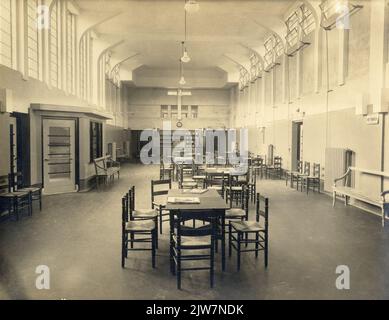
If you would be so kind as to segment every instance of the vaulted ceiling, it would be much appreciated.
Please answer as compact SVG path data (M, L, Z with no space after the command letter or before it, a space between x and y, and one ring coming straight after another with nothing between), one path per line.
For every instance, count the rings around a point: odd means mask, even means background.
M97 17L94 30L100 38L109 43L118 44L112 48L112 52L122 60L130 57L122 63L122 67L140 74L146 70L149 75L152 70L178 70L181 51L180 43L184 38L184 0L76 0L76 4L81 8L81 14L91 18ZM192 60L184 66L186 70L199 72L200 70L220 72L237 72L237 62L244 63L248 61L251 50L261 51L263 47L263 41L269 34L283 28L283 17L288 10L295 1L287 0L239 0L235 1L213 0L198 0L201 9L195 13L187 14L187 48Z

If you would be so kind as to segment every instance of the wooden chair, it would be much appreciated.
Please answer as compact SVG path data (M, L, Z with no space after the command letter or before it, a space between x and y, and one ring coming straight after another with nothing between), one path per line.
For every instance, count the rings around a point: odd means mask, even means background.
M119 180L120 176L120 163L116 161L114 161L110 155L108 155L103 157L97 158L93 160L95 168L95 172L97 188L99 189L100 185L100 178L103 178L104 180L105 185L107 185L109 181L113 181L116 173Z
M128 256L128 251L151 251L152 261L152 267L155 268L155 262L157 242L157 230L155 222L151 220L135 220L130 209L133 205L128 202L132 200L131 189L130 194L123 197L122 200L122 246L121 265L123 269L125 266L125 260ZM143 244L146 243L151 243L151 248L134 248L134 244L139 243ZM141 238L137 237L141 235ZM127 245L130 244L130 247Z
M205 186L206 187L204 188L216 190L224 199L225 193L225 183L227 175L226 176L224 172L216 172L212 173L206 173Z
M198 184L192 177L192 175L188 176L188 170L187 173L184 173L184 167L181 163L179 166L178 164L178 185L179 189L190 189L197 188ZM191 171L192 173L194 172L192 171Z
M286 186L288 182L289 179L290 181L290 186L293 188L295 182L297 185L297 190L298 188L299 175L302 174L303 170L303 162L299 160L297 162L297 170L295 171L290 171L286 176Z
M281 179L282 177L282 159L280 156L276 156L273 160L273 165L266 166L266 178L270 178L271 177L275 179Z
M249 168L248 191L252 202L256 201L255 200L256 194L256 180L257 176L255 172L255 168L254 170L253 167L251 167Z
M19 213L24 209L28 209L28 215L31 216L32 214L32 206L31 191L13 191L10 184L9 175L5 175L0 177L0 202L5 208L8 212L8 215L15 214L17 220L19 220Z
M161 161L160 164L160 178L158 179L162 180L167 179L171 180L173 176L173 167L172 165L168 165Z
M259 157L252 159L251 163L251 167L254 175L259 176L260 176L261 180L263 177L263 158Z
M172 186L172 183L170 179L166 180L151 180L151 205L152 209L158 209L160 234L162 234L163 230L163 222L169 221L169 219L163 219L163 217L169 216L169 212L165 210L167 202L167 195Z
M215 241L216 236L215 225L210 217L210 223L196 228L188 227L184 225L184 221L195 219L201 217L201 219L205 218L204 212L184 211L179 211L175 219L171 254L172 272L176 275L177 281L177 288L181 290L181 276L183 271L193 271L210 270L210 287L214 287L214 263ZM193 266L183 267L183 263L188 262L189 261L209 261L209 265Z
M227 209L225 213L225 220L230 222L233 221L237 221L235 220L241 221L248 220L249 216L249 188L245 186L243 186L244 189L240 195L241 199L238 203L233 201L232 202L232 198L230 198L230 209ZM230 230L227 223L224 224L227 228L226 233L230 233ZM220 223L218 227L221 227ZM216 249L219 246L217 245Z
M231 257L233 247L237 253L237 269L239 272L241 265L241 252L255 252L255 256L257 259L259 251L264 251L264 263L266 268L268 265L268 238L269 202L268 198L266 198L257 193L256 200L256 221L231 221L229 224L229 256ZM244 244L246 248L242 249L242 244ZM254 244L254 248L250 248L252 244Z
M306 192L309 193L309 189L312 188L313 192L316 189L319 194L320 192L320 164L318 163L313 163L313 170L312 174L305 178Z
M42 209L42 185L40 184L35 184L30 186L26 186L24 183L23 176L21 172L17 172L13 174L9 174L9 178L11 189L11 191L16 192L30 192L31 194L31 200L32 202L36 201L40 203L39 204L40 212Z
M226 210L225 214L225 218L227 219L231 219L248 220L249 204L249 188L246 186L242 186L243 189L242 192L238 195L242 198L238 201L233 201L232 197L229 198L229 203L230 209Z
M300 184L300 191L302 192L304 187L306 187L307 180L305 179L308 178L310 175L310 162L305 161L304 164L304 168L303 173L299 174L298 177L298 184ZM298 186L297 184L297 188L298 190Z
M248 188L249 179L249 175L247 171L244 173L238 172L234 172L234 170L231 170L229 175L228 178L228 184L226 187L226 202L235 200L237 204L238 203L242 197L242 195L244 188Z
M135 186L132 186L128 195L132 197L129 201L129 209L133 220L151 220L155 222L156 228L158 231L158 220L159 212L154 208L135 208L136 200L135 194L136 194L135 190ZM156 247L158 250L158 233L157 231L156 237L157 237L156 241L157 247Z
M198 186L201 185L204 189L205 187L205 180L206 178L205 167L200 165L196 165L194 168L193 180L196 181Z

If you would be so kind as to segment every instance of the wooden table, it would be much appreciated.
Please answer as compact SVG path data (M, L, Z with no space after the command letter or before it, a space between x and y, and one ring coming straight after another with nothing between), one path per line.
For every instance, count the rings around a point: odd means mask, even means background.
M200 203L194 204L170 203L168 202L166 206L166 210L169 210L170 218L170 250L172 250L173 241L174 225L174 216L178 214L180 210L201 212L203 211L208 217L211 216L221 219L221 228L222 232L221 236L222 252L222 270L225 271L225 210L230 208L225 201L219 194L216 190L208 190L204 193L200 194L185 192L181 189L171 189L168 193L168 197L197 197L200 199Z

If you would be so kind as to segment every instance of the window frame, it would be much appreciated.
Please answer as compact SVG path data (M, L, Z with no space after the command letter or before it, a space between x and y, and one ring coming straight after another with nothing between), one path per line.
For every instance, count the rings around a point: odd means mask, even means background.
M103 156L103 124L100 122L91 120L90 123L90 162L91 164L94 160ZM96 138L96 141L93 139Z

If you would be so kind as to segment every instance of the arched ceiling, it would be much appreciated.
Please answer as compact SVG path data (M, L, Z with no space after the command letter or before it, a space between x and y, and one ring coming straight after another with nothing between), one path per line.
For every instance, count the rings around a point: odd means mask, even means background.
M189 71L208 70L213 67L219 74L221 69L228 73L236 71L235 60L243 65L248 63L251 50L259 51L263 46L264 39L272 32L280 32L284 14L295 1L285 0L198 0L201 9L196 13L187 15L187 49L192 59L184 68ZM81 13L91 17L105 15L110 18L94 26L94 31L103 39L112 43L124 40L121 44L113 48L113 54L118 56L118 60L137 54L136 61L129 59L122 63L122 67L132 70L139 68L138 73L146 69L149 75L151 69L160 71L164 69L178 69L181 50L180 43L184 37L184 0L77 0Z

